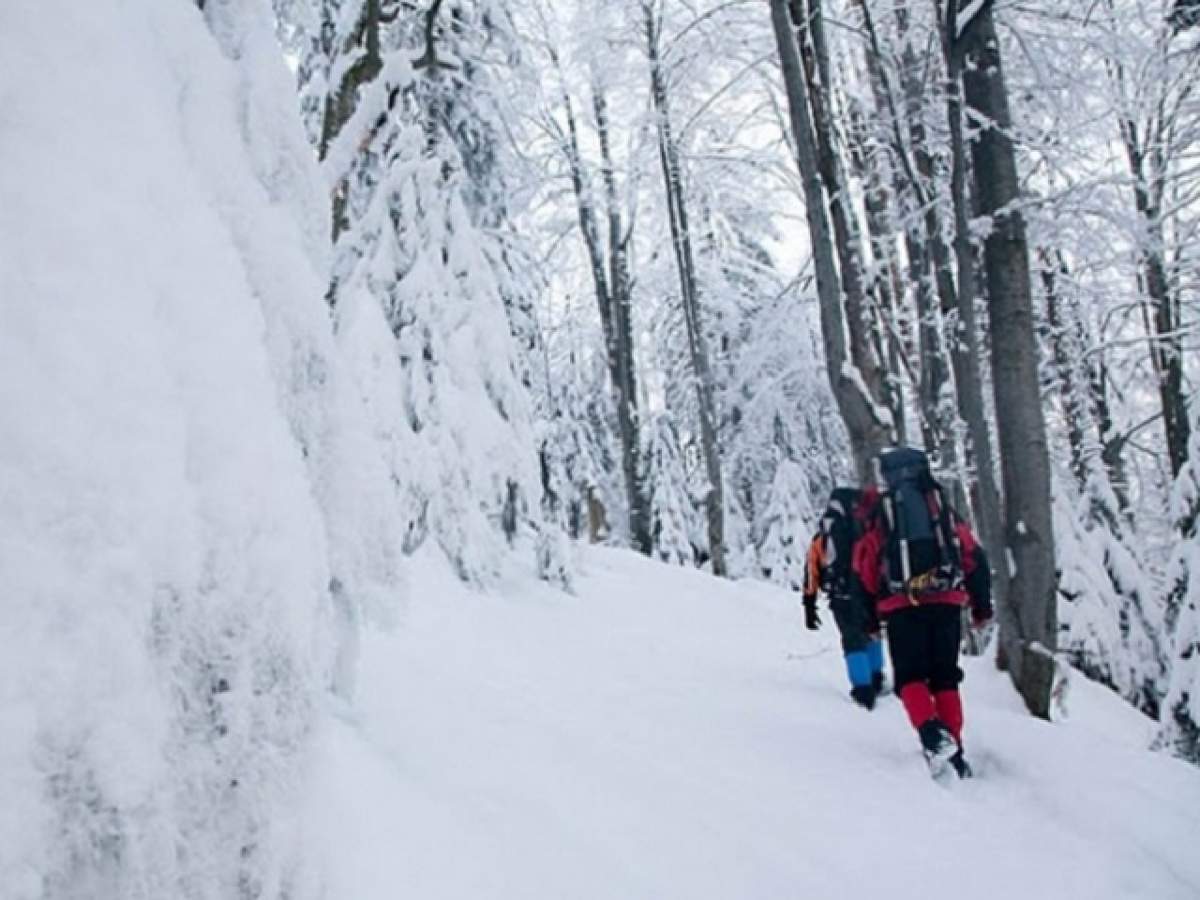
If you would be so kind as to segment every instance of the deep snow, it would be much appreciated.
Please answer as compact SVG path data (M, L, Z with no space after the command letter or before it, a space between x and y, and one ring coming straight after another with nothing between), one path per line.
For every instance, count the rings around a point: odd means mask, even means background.
M979 778L945 787L930 781L901 708L890 696L870 715L848 702L832 622L815 635L803 631L796 596L761 584L723 582L614 550L588 549L575 597L515 576L497 596L466 590L432 557L413 565L412 601L401 629L365 638L358 704L331 711L321 734L309 819L315 866L324 867L328 896L344 898L631 897L836 897L854 891L882 898L990 897L1193 898L1200 895L1200 860L1193 838L1200 821L1200 771L1145 749L1153 724L1102 688L1075 678L1068 721L1051 725L1028 717L1005 679L983 661L971 661L965 686L968 744Z
M614 551L587 551L577 596L566 596L522 574L488 595L470 593L434 555L414 560L408 616L393 633L366 631L358 702L330 698L351 695L356 628L387 619L400 593L404 515L387 484L415 459L391 433L400 396L389 333L377 309L346 314L336 341L324 302L328 198L294 115L292 86L277 56L266 2L167 3L156 0L3 0L0 20L0 576L0 898L295 898L841 896L851 884L891 897L934 897L969 887L973 896L1198 896L1200 864L1190 851L1200 804L1198 771L1144 751L1150 725L1110 695L1080 681L1071 724L1051 727L1025 717L1003 680L977 666L968 685L971 745L982 779L949 792L928 782L895 702L868 717L846 701L832 627L815 637L800 631L795 597L764 586L727 584Z

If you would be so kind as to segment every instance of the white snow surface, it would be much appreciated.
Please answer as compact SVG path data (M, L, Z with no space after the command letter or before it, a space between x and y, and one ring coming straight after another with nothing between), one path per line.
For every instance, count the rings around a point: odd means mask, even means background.
M1068 721L1052 724L1030 718L1006 679L986 660L970 660L964 689L968 750L979 777L947 786L931 781L898 701L890 695L869 715L849 702L835 630L803 631L796 595L759 583L730 583L614 549L584 550L576 596L564 595L527 577L512 576L497 594L467 591L433 555L416 561L406 621L392 634L376 632L364 641L359 703L326 717L308 818L314 865L324 868L328 896L351 898L708 898L841 897L849 891L888 898L1193 898L1200 895L1200 857L1193 842L1200 819L1200 770L1147 749L1154 725L1103 688L1077 678Z

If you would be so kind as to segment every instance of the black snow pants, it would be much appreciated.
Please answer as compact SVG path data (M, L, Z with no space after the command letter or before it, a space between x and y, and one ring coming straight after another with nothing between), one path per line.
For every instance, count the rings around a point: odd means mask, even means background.
M848 592L833 594L830 599L830 608L841 637L841 643L844 654L865 650L873 637L879 630L878 618L872 606Z
M886 616L888 644L893 667L895 688L898 692L909 682L925 682L933 692L956 688L964 676L958 662L962 623L962 608L956 605L931 603L895 611Z

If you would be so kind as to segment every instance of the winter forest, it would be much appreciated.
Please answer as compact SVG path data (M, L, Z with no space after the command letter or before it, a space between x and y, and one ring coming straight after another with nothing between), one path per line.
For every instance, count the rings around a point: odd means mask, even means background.
M878 803L878 841L913 824L957 842L996 830L992 863L1033 861L981 895L1196 896L1200 871L1186 840L1200 822L1200 1L1173 0L0 0L0 898L710 897L841 896L851 803ZM969 729L979 725L979 779L948 794L902 768L916 752L897 706L866 716L846 703L832 621L816 637L799 630L807 550L833 487L873 483L878 453L897 444L921 449L990 557L996 624L964 640ZM921 863L883 851L890 897L957 895L920 882ZM1119 815L1128 834L1095 825Z

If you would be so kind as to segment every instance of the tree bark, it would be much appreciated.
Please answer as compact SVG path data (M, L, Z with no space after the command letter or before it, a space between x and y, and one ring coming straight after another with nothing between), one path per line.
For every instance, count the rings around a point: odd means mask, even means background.
M1028 247L1023 216L1019 207L1020 192L1015 148L1010 136L1011 118L991 4L986 1L963 35L955 40L957 0L951 0L946 30L954 58L969 61L962 68L964 99L984 125L971 147L976 197L981 216L990 217L991 226L983 247L992 346L1003 350L992 357L993 387L1004 493L1006 553L1011 554L1013 571L1008 595L1010 615L1001 621L1001 640L1014 683L1033 714L1048 719L1055 672L1054 652L1057 638L1056 581L1048 444L1039 388L1037 343L1034 328Z

